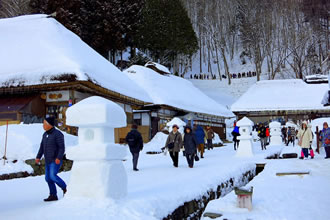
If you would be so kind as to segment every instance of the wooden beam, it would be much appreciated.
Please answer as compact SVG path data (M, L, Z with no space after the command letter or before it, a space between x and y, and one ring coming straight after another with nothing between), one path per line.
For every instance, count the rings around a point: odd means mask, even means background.
M276 176L280 176L293 175L308 175L311 173L309 172L305 171L307 172L288 172L276 173Z

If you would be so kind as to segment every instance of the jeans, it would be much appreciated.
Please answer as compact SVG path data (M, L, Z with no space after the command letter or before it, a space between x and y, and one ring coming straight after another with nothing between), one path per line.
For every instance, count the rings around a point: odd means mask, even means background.
M133 159L132 158L133 164L133 169L137 169L138 160L139 156L139 152L135 153L131 152Z
M195 154L186 154L186 157L189 167L193 167L194 164Z
M260 138L261 144L262 151L264 149L266 149L267 139L267 137L262 137L264 138Z
M304 155L304 157L308 158L309 153L309 149L307 148L302 148L302 151Z
M62 160L58 165L54 162L50 163L45 165L45 179L48 184L50 192L50 195L57 195L56 184L63 190L64 189L66 189L66 185L65 183L57 174L62 164Z
M170 154L170 156L173 162L173 165L176 167L178 167L178 158L179 152L175 152L171 151Z

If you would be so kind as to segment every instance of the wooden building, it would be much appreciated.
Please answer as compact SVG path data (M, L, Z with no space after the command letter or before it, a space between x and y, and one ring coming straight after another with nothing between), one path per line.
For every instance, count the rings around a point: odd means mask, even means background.
M150 138L151 138L165 127L166 123L175 117L179 117L180 118L188 123L197 124L204 126L211 126L214 131L219 134L220 138L226 139L226 132L225 119L228 118L234 117L233 113L225 107L215 101L207 96L187 80L173 75L164 75L146 67L134 65L124 71L127 75L148 93L152 100L153 104L145 105L142 109L134 111L134 120L137 124L150 127Z
M71 133L76 133L76 129L65 125L65 113L67 108L85 98L96 95L104 97L117 103L126 111L128 128L116 129L116 142L122 141L133 122L133 109L138 109L152 102L148 94L128 77L85 43L77 36L55 20L44 15L30 15L0 20L0 29L5 30L4 37L0 38L0 86L0 123L32 123L41 122L45 116L54 116L58 127Z
M323 106L322 101L323 95L328 89L328 84L308 84L301 80L268 80L266 81L260 81L255 84L232 105L231 110L240 118L247 116L256 123L276 120L284 122L289 121L299 122L305 120L311 120L322 117L330 117L330 106Z

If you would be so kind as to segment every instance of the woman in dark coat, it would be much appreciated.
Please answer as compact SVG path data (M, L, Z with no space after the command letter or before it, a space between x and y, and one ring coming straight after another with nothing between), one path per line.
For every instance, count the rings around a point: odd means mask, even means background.
M195 135L192 132L192 131L191 127L187 126L184 131L184 143L185 152L188 164L190 168L193 168L195 155L196 153L197 147L197 143Z

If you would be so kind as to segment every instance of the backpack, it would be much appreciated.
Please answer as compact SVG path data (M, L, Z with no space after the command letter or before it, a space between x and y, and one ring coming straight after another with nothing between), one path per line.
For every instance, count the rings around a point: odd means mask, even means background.
M126 141L130 147L135 147L137 143L137 140L135 135L131 132L130 132L127 134Z

